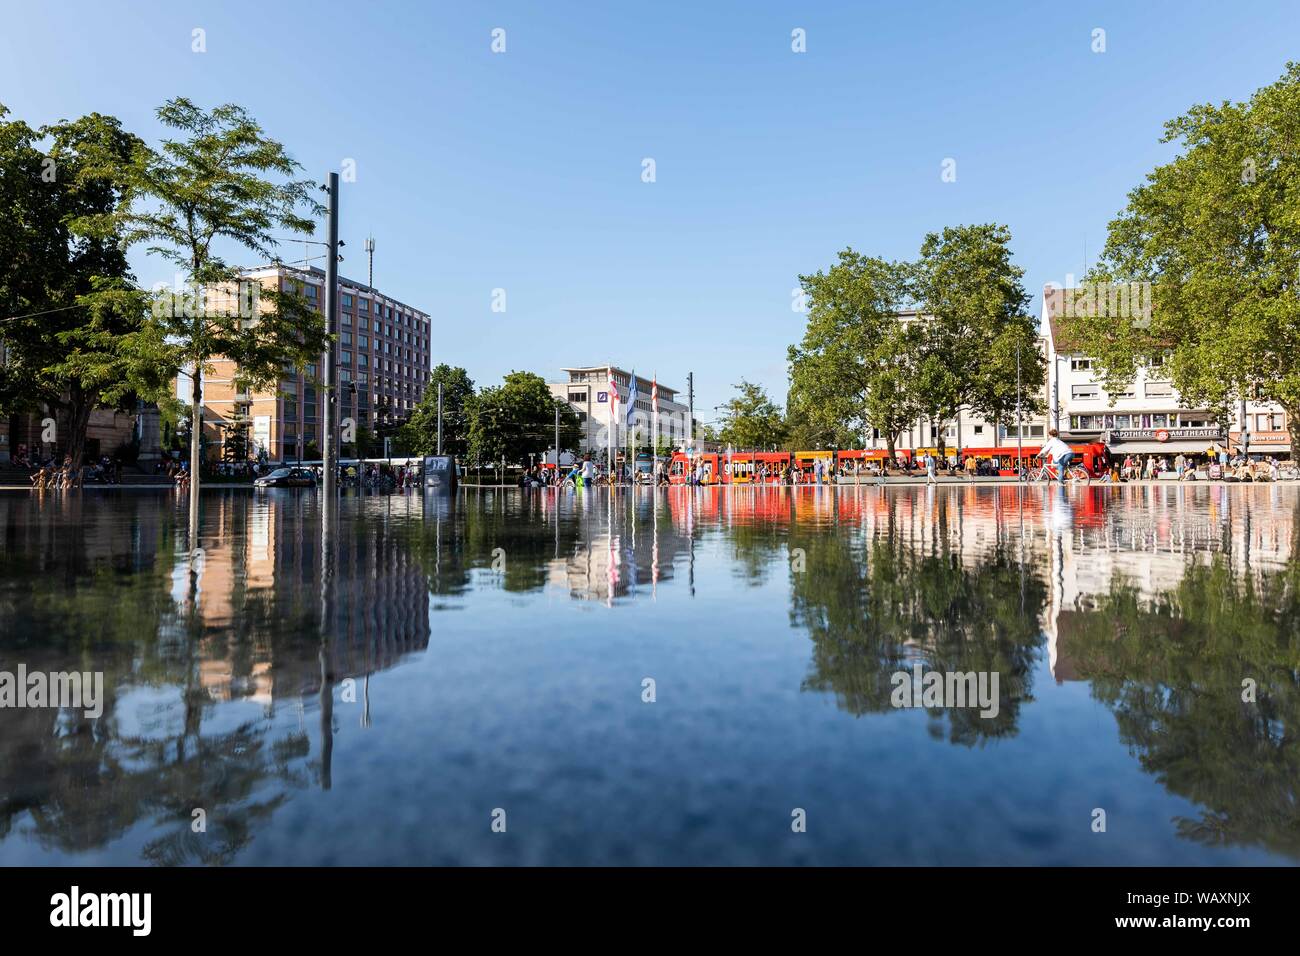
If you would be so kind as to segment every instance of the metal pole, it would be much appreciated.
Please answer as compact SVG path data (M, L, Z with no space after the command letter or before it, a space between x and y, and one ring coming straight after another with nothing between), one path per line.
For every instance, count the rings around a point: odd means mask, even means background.
M329 197L325 295L326 331L329 336L323 361L323 381L326 397L324 410L322 459L323 471L323 493L326 501L332 501L336 493L337 463L337 397L335 388L337 352L335 334L338 312L338 254L339 175L332 171L328 176L327 188Z
M655 387L653 390L657 393L652 396L652 437L651 441L652 449L652 470L651 474L652 486L658 488L657 459L658 425L657 388L657 373L655 379Z
M438 384L437 399L437 455L442 457L443 451L443 384L440 380Z
M688 449L688 456L694 453L693 420L693 372L688 372L688 427L687 431Z
M555 459L554 463L555 467L555 475L558 483L559 470L560 440L559 434L560 426L560 411L558 402L555 407Z
M1249 461L1249 423L1247 415L1247 404L1244 396L1240 401L1240 407L1239 411L1240 421L1240 434L1242 453L1246 460Z
M1060 356L1054 353L1052 362L1053 406L1053 427L1060 430L1060 410L1059 379L1060 373L1059 366Z
M1019 343L1016 352L1016 409L1017 449L1016 472L1018 481L1022 480L1022 462L1023 458L1022 451L1023 439L1021 389L1021 356Z

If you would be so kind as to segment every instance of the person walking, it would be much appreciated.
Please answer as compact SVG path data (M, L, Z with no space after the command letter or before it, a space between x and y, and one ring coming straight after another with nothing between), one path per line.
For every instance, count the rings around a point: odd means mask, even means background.
M936 477L937 462L936 457L927 452L923 454L923 462L926 473L926 484L937 484L937 475Z

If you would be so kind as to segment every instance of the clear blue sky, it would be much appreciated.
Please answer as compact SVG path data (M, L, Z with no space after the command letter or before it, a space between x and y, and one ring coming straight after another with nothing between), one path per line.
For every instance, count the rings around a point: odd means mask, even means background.
M844 246L890 257L914 256L924 233L951 224L993 220L1009 224L1029 290L1080 271L1104 241L1106 224L1146 172L1170 153L1158 143L1163 122L1198 102L1242 98L1281 75L1287 58L1300 56L1300 3L1152 3L586 2L141 2L0 0L0 101L33 125L100 110L154 142L161 133L152 111L171 96L242 104L316 177L354 158L358 179L343 191L344 274L365 281L364 237L372 230L377 240L376 286L434 315L434 360L464 365L481 385L519 368L556 378L560 366L614 361L683 388L687 370L696 371L698 416L707 421L743 375L785 400L785 347L801 337L803 317L790 309L797 274L828 266ZM141 254L134 259L140 281L171 280L171 269ZM507 289L507 313L490 311L492 289ZM806 29L807 53L791 52L791 30ZM507 52L492 54L490 32L505 28ZM941 182L943 159L957 160L957 182ZM206 30L207 53L190 50L195 27ZM656 160L657 182L640 181L645 157ZM1092 52L1092 30L1106 30L1106 53Z

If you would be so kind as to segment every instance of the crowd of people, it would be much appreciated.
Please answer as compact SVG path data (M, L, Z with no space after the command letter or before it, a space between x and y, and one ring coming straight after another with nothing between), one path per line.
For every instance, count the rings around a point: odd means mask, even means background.
M1188 455L1181 452L1174 456L1164 455L1128 455L1111 463L1114 480L1151 480L1171 473L1179 482L1203 477L1208 480L1243 481L1276 481L1281 478L1285 464L1272 456L1257 456L1250 458L1240 451L1231 454L1225 449L1217 448L1200 455Z
M110 484L121 484L123 464L120 458L105 455L79 466L75 465L70 455L65 455L60 463L55 454L42 455L38 452L29 451L25 445L19 445L11 457L11 463L29 469L32 488L57 490L81 488L87 483Z
M362 462L340 467L339 480L344 487L377 488L401 490L419 487L422 477L421 468L411 465L392 465L388 463ZM313 468L319 480L321 468Z

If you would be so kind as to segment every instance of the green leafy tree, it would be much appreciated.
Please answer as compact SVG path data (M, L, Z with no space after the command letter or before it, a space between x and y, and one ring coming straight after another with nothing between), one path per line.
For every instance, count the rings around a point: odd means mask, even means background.
M120 235L111 229L98 236L76 235L69 226L86 216L112 216L123 204L122 188L92 174L96 168L128 162L140 143L113 118L95 114L34 130L23 122L5 120L8 111L0 105L0 279L0 339L9 355L0 373L0 406L9 411L33 410L43 404L62 412L67 431L60 437L68 454L78 463L83 460L87 425L95 407L133 408L135 398L155 399L167 391L164 371L126 346L141 329L145 317L141 301L119 293L129 288L131 279ZM47 152L36 144L48 138Z
M155 298L144 330L126 343L135 358L175 372L188 371L192 380L192 433L202 435L201 383L214 358L225 357L238 363L238 386L262 388L279 380L286 364L301 368L319 359L327 341L324 321L303 296L262 288L256 319L250 322L230 300L239 269L227 263L213 243L229 243L270 259L278 230L312 233L314 223L302 213L318 217L324 210L313 196L311 181L291 179L301 167L239 106L226 104L207 111L181 97L167 102L156 112L160 121L180 137L163 141L160 151L137 142L127 163L105 163L94 172L122 193L122 201L113 211L83 216L72 224L79 233L102 240L120 234L124 247L147 241L149 250L182 269L192 287L186 295ZM191 442L190 530L196 537L199 505L201 442Z
M739 449L764 449L781 445L785 438L785 424L781 409L771 401L762 387L743 379L736 387L738 394L727 402L724 407L722 426L719 432L719 441Z
M712 442L716 443L720 441L719 433L713 424L705 422L696 422L694 429L694 436L695 441Z
M231 423L227 428L222 446L223 458L230 462L240 462L249 461L251 454L250 427L247 421Z
M415 455L430 455L437 452L438 414L438 384L443 386L443 453L462 458L468 453L468 422L466 408L467 402L474 396L474 385L465 369L442 363L433 369L430 380L420 401L413 410L403 431L402 439Z
M1015 407L1017 346L1021 356L1021 385L1026 402L1035 402L1045 375L1045 363L1037 344L1036 321L1027 314L1029 298L1022 285L1023 270L1014 264L1010 248L1011 234L1007 226L989 223L945 228L924 238L918 262L911 268L912 297L926 318L912 331L916 360L913 376L917 401L932 424L938 426L955 417L963 406L992 421L1002 422ZM937 430L940 455L944 454L943 428Z
M1293 447L1300 447L1300 188L1300 64L1290 63L1280 80L1257 91L1246 101L1199 105L1166 124L1162 142L1179 144L1180 154L1147 175L1146 182L1129 193L1127 206L1111 224L1101 263L1089 277L1093 283L1151 282L1151 311L1101 309L1095 295L1080 296L1071 311L1085 313L1067 322L1081 349L1092 356L1106 390L1119 391L1154 354L1167 355L1165 367L1185 403L1217 410L1222 418L1235 399L1276 401L1286 412Z
M838 262L827 271L799 278L809 304L809 318L802 343L789 349L791 389L787 405L792 440L801 447L852 446L860 443L870 428L879 429L892 456L897 437L920 416L909 385L912 343L898 317L898 309L906 294L907 267L847 249L840 252Z
M562 448L573 449L578 446L581 431L577 417L568 403L555 398L542 377L532 373L515 371L506 375L502 385L485 389L465 402L468 424L468 454L472 461L483 464L504 460L511 464L526 464L530 455L541 453L554 444L556 412L560 417L560 442Z
M343 444L341 450L344 456L360 459L373 458L377 452L382 449L382 442L370 428L363 424L358 423L355 428L352 442Z

